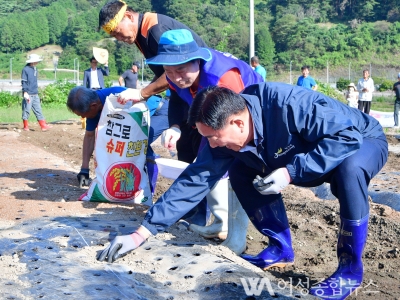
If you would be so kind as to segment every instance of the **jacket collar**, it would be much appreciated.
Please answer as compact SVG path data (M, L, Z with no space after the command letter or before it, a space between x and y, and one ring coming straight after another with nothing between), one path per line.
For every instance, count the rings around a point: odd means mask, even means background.
M245 100L251 116L253 124L254 134L254 141L258 141L256 146L258 150L260 144L262 148L263 136L263 119L261 103L260 99L256 96L245 94L241 94L241 95Z

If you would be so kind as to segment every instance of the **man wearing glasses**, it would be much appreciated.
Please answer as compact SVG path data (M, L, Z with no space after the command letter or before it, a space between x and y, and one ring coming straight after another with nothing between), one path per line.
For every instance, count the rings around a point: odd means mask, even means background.
M105 88L104 79L103 75L104 76L108 76L109 74L108 61L104 64L104 69L102 68L98 68L97 66L98 62L97 61L93 56L90 60L91 66L92 67L84 71L84 73L83 86L94 90L103 89Z

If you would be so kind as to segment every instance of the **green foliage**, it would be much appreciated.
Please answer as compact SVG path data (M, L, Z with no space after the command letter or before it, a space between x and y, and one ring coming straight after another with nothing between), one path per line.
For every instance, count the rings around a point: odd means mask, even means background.
M115 57L115 62L118 74L122 74L125 70L130 69L134 61L141 61L142 57L143 57L139 50L137 48L122 42L116 42Z
M39 90L39 96L43 104L43 105L48 106L61 105L65 105L69 93L72 88L76 86L74 83L64 82L60 81L58 82L47 86L43 89Z
M318 92L322 93L330 97L338 100L341 102L346 103L345 98L343 94L337 90L331 87L331 86L321 82L317 81L318 88Z
M0 92L0 107L3 108L7 108L21 104L22 98L21 93L16 94L12 94L8 92Z
M381 84L379 86L379 91L385 91L392 90L393 88L393 83L394 85L393 81L391 81L386 79L384 80L383 80Z
M375 86L378 86L378 90L381 91L385 91L392 90L393 88L394 82L385 78L381 77L375 77L373 78Z
M255 51L270 73L274 70L278 71L293 62L293 66L310 65L314 70L326 68L327 60L331 68L348 65L349 61L364 65L374 62L378 64L389 63L394 66L400 65L400 10L397 0L340 1L320 0L293 0L289 1L271 0L256 0L255 5ZM88 60L91 56L93 46L108 48L110 54L109 62L111 76L117 76L130 67L132 61L139 60L142 56L135 46L117 42L101 30L97 31L99 9L109 0L0 0L0 67L4 74L7 67L1 61L2 54L11 53L23 53L49 43L61 45L64 49L57 68L72 68L75 57L79 60L81 71L89 67ZM249 4L247 0L145 0L139 1L127 0L128 5L138 12L152 11L165 14L187 25L200 35L210 47L230 53L243 60L248 61L249 37Z
M385 81L385 78L381 77L374 77L373 80L374 80L374 84L379 86L380 85Z
M387 112L393 112L394 110L394 106L395 97L393 96L379 96L377 97L373 97L371 105L371 109L373 110Z
M338 90L343 91L347 89L349 84L350 84L350 80L342 78L339 78L337 81L336 86Z
M262 26L264 27L260 27L259 31L255 36L255 46L257 50L257 52L256 53L260 60L261 65L265 66L268 70L272 68L275 57L275 45L274 41L273 41L268 27Z

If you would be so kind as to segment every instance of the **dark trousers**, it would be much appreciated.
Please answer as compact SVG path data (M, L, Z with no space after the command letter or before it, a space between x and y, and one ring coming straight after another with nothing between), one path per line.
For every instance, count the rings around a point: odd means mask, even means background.
M359 101L358 104L358 108L359 110L365 112L363 113L369 114L371 106L371 102L373 101Z
M375 138L373 139L365 138L361 147L357 152L343 160L341 164L331 171L314 181L295 185L307 187L318 186L325 182L330 183L332 193L338 198L340 205L340 216L350 220L358 220L369 214L368 191L368 186L370 181L381 169L387 161L388 151L388 147L386 138L383 134L379 139ZM253 211L277 199L281 198L281 194L269 195L261 195L253 186L252 181L258 175L264 177L269 174L262 174L257 170L250 168L242 161L236 159L229 170L230 181L233 188L246 213Z
M399 115L400 107L400 100L396 100L394 106L394 120L395 126L399 126L398 115Z

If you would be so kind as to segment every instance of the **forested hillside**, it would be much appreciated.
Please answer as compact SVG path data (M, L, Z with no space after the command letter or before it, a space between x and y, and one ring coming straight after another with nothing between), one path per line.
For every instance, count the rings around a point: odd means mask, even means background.
M392 0L294 0L290 1L278 0L255 0L255 29L256 53L269 71L279 71L281 67L295 61L297 65L307 64L316 68L325 68L327 60L331 66L347 65L349 59L356 60L360 65L372 62L377 65L394 66L399 65L400 27L400 11L398 1ZM110 69L117 74L126 69L133 60L141 57L136 48L113 40L102 31L97 31L98 23L98 12L106 0L0 0L0 70L7 73L9 58L17 53L22 53L46 44L57 44L62 46L64 50L60 58L58 67L73 67L73 61L77 56L81 62L86 62L91 55L92 46L106 47L110 52ZM140 1L128 0L129 5L140 12L151 11L166 14L183 22L200 34L210 47L230 52L244 60L248 60L249 32L249 0L144 0Z

